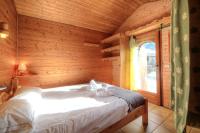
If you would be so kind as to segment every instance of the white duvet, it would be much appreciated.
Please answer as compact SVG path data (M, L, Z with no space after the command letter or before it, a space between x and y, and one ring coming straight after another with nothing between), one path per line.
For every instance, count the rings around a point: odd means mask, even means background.
M47 89L36 91L31 91L22 93L14 97L0 107L0 132L17 132L24 133L22 132L41 133L94 133L99 132L118 121L126 115L127 115L128 107L127 103L122 99L112 96L101 97L95 95L95 92L91 91L85 87L88 85L76 85L74 86L70 86L55 88Z

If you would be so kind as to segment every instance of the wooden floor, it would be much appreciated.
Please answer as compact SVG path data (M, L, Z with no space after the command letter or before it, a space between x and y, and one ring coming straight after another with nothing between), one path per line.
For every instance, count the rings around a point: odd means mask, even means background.
M149 122L148 126L145 131L142 125L142 119L141 117L130 123L115 133L176 133L176 131L174 127L173 116L173 112L170 110L163 107L162 107L149 103ZM193 128L191 127L187 127L187 133L200 133L200 129Z

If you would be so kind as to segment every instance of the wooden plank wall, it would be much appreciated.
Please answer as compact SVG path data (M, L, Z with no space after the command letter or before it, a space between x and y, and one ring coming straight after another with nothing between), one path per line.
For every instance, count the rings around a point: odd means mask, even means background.
M45 87L51 87L56 86L76 84L88 82L89 80L94 78L105 82L112 83L112 62L105 62L101 60L101 52L99 47L92 47L84 46L83 43L86 42L97 43L108 35L107 34L78 27L73 26L39 19L20 15L19 18L19 61L26 64L29 72L36 74L34 75L27 75L20 78L20 85L27 85Z
M161 55L162 53L161 60L161 64L162 70L161 75L162 75L161 79L162 84L161 84L163 100L162 99L163 105L164 106L170 108L170 97L171 93L170 88L171 87L170 84L170 27L169 27L162 29L161 34L162 35L161 38Z
M9 29L9 37L5 39L0 38L0 85L5 85L9 87L12 76L14 68L16 57L16 38L17 32L16 34L17 22L17 17L16 10L14 4L12 0L0 0L0 21L8 23Z
M171 5L171 0L158 0L158 1L146 3L141 6L134 12L132 14L129 18L127 18L125 22L116 30L117 34L119 32L123 32L127 30L136 29L136 28L147 24L152 22L154 20L163 18L164 16L168 16L170 15Z
M25 15L33 17L47 20L61 23L70 24L76 26L94 30L109 33L113 32L119 27L121 23L126 20L128 16L129 16L140 6L145 3L153 1L157 1L155 0L108 0L104 1L96 0L55 0L15 0L16 5L18 13L22 15Z
M116 60L112 61L112 65L113 71L112 69L113 75L113 84L119 86L120 86L120 58L119 58Z

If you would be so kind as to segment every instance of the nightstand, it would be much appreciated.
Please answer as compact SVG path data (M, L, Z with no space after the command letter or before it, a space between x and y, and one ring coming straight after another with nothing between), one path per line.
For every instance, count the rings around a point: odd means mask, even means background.
M19 76L16 76L12 78L12 82L11 86L12 84L11 89L12 93L11 91L12 95L11 93L12 96L19 87Z

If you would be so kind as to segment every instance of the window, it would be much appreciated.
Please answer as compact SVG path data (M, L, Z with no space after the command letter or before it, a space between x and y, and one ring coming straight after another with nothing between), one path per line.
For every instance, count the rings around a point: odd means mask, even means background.
M136 62L137 62L135 67L136 71L136 76L138 81L137 82L136 87L142 90L154 93L157 93L157 89L156 84L157 86L156 75L156 46L154 42L144 42L146 43L142 43L137 49L137 53Z

